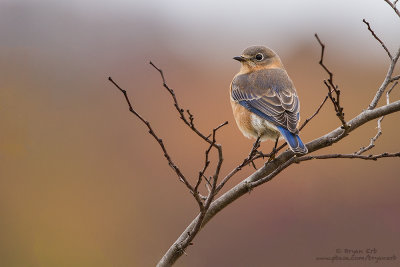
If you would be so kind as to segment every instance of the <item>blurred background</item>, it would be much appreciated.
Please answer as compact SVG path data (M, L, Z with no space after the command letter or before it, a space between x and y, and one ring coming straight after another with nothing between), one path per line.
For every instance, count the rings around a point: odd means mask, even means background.
M225 161L221 173L225 175L247 156L253 142L242 136L233 119L228 94L230 81L239 68L239 63L231 59L249 45L260 44L269 46L279 54L296 87L301 100L303 120L311 115L319 105L327 91L322 81L328 76L319 66L320 48L313 35L317 32L326 46L325 62L333 72L341 90L345 116L349 120L367 107L384 77L389 63L387 55L362 22L364 17L392 52L400 45L400 20L384 1L369 0L349 1L238 1L128 0L102 1L0 0L0 266L154 266L197 213L196 203L168 166L158 146L141 123L129 112L122 95L106 80L110 75L127 91L135 108L148 120L163 139L170 154L186 175L195 178L203 163L206 146L179 120L157 72L148 64L150 60L164 70L168 84L174 89L182 106L190 109L199 128L206 133L228 119L229 125L218 131L218 141L223 145ZM376 248L379 256L400 256L400 206L398 159L371 160L332 160L311 161L290 167L273 180L233 203L214 218L201 232L176 266L326 266L331 263L318 261L315 257L334 256L337 249L359 249ZM351 153L368 144L376 132L376 122L369 122L340 143L316 153ZM329 101L319 115L301 132L302 140L308 142L340 126ZM383 133L371 153L400 151L398 139L400 115L394 114L382 121ZM254 170L248 167L227 184L227 189L238 183ZM365 266L366 262L339 262L340 266ZM270 152L272 143L262 143L262 151ZM391 95L392 100L400 99L399 87ZM382 265L398 266L399 259Z

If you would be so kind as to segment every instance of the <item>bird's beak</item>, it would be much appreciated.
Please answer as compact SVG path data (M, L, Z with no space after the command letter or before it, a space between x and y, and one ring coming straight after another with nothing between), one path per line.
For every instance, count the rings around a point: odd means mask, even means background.
M245 57L241 56L237 56L232 58L240 62L243 62L247 60Z

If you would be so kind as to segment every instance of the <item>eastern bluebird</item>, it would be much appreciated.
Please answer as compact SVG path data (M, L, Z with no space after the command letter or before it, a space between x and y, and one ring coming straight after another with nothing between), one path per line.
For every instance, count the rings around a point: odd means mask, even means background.
M299 154L306 154L308 151L299 136L299 132L297 128L300 118L300 104L296 90L283 65L279 57L275 52L268 48L263 46L251 46L243 51L242 55L233 58L241 63L241 68L232 81L230 88L231 102L234 116L238 126L245 137L258 139L259 137L261 142L267 139L278 140L278 138L283 136L292 151Z

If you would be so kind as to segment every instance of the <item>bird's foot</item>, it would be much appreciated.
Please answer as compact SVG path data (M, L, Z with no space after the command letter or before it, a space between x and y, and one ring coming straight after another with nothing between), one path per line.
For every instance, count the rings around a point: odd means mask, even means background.
M257 168L254 162L254 160L251 160L251 163L254 169L257 170Z
M276 151L273 151L270 155L268 160L267 163L270 163L271 161L275 160Z

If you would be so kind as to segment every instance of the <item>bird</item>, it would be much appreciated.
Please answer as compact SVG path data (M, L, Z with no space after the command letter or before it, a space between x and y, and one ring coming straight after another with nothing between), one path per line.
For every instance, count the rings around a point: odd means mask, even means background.
M299 136L299 130L297 129L300 119L300 101L293 83L287 73L279 56L270 48L263 46L250 46L243 51L241 55L233 58L241 63L240 71L234 77L230 86L230 100L234 117L238 127L245 137L257 140L255 144L259 141L272 140L276 140L274 151L276 147L278 140L283 137L292 151L296 154L305 154L309 152Z

